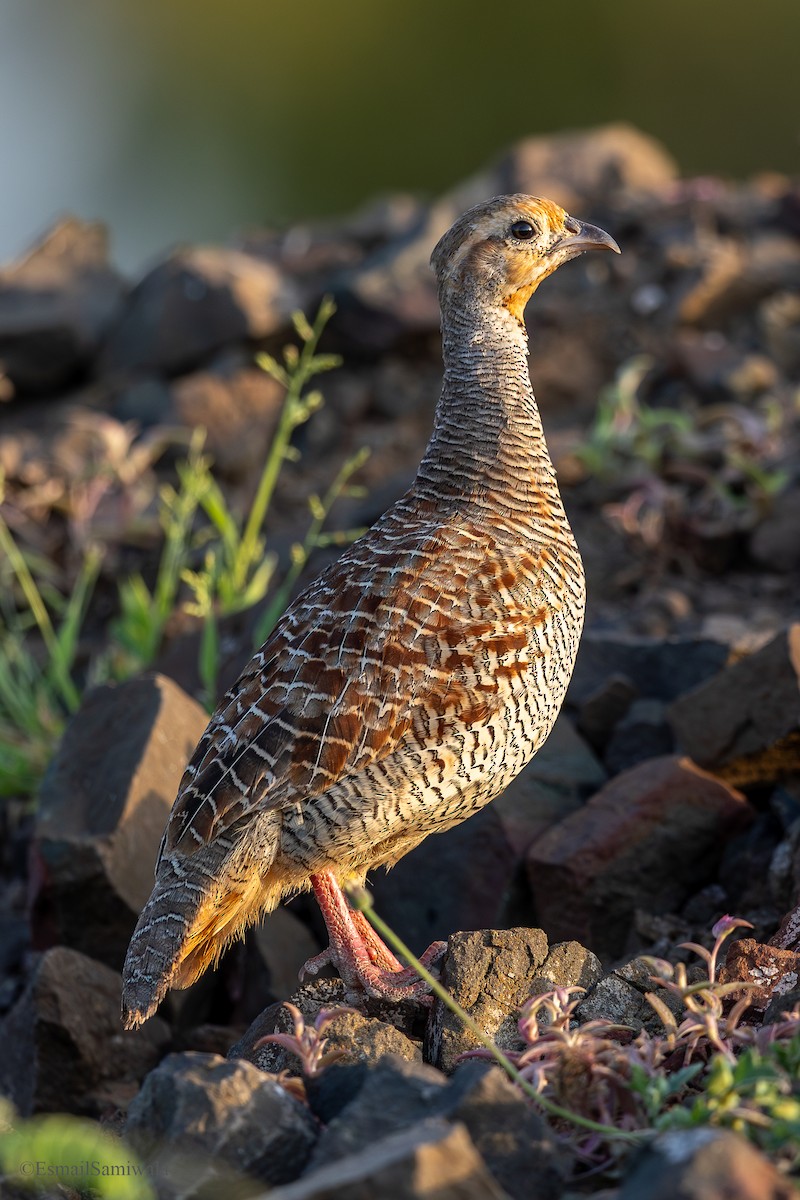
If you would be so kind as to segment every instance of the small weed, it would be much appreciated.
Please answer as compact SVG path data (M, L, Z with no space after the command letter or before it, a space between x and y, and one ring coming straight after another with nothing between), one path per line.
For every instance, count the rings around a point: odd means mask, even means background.
M745 1025L746 997L725 1012L726 997L751 985L740 982L721 984L717 979L717 963L722 944L737 927L749 927L747 922L725 916L712 929L715 941L711 950L690 942L686 945L705 961L705 978L689 983L685 966L652 959L654 984L681 1000L684 1012L681 1022L655 991L646 997L664 1025L664 1034L638 1033L602 1018L579 1025L574 1018L582 988L559 988L528 1000L519 1017L522 1051L502 1052L374 911L366 891L349 892L350 902L364 913L390 946L410 963L436 994L483 1046L462 1056L492 1059L499 1064L529 1098L541 1108L581 1161L596 1169L611 1169L630 1149L662 1130L700 1125L725 1126L745 1135L788 1171L800 1170L800 1007L785 1014L783 1020L768 1026Z
M4 1175L16 1188L27 1187L33 1192L45 1192L49 1195L62 1194L62 1187L73 1193L109 1200L154 1200L155 1195L143 1167L129 1148L122 1141L110 1136L92 1122L63 1114L36 1116L27 1120L18 1120L10 1104L0 1097L0 1182Z
M84 620L101 564L101 552L92 539L91 519L118 474L123 488L134 485L155 455L150 444L138 454L131 449L129 428L110 442L113 452L106 468L95 467L71 509L81 561L72 593L66 600L54 584L49 564L22 550L8 524L0 516L0 722L0 795L33 796L68 716L77 709L85 683L124 679L151 665L161 650L168 625L181 611L202 620L199 666L206 704L211 709L216 699L220 654L218 620L269 601L255 629L256 646L264 641L288 602L296 582L316 548L349 543L361 530L325 531L332 504L341 496L359 494L350 481L367 457L363 450L344 463L326 493L309 497L309 523L304 539L292 547L290 563L280 580L276 578L277 557L266 548L264 526L282 468L299 457L291 436L323 405L322 395L308 386L317 375L339 365L337 356L318 354L319 339L334 310L332 300L324 299L312 326L300 312L292 317L300 346L286 346L282 363L267 355L258 355L258 364L286 388L286 397L250 509L242 517L232 511L203 451L204 431L193 432L186 459L177 465L177 486L164 485L160 492L159 525L163 539L152 585L138 572L118 584L119 611L110 624L108 643L76 678L75 668Z

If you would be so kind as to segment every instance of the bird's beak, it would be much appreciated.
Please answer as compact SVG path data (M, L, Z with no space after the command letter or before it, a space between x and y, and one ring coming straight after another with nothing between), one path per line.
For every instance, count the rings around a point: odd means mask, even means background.
M596 226L570 218L565 223L566 232L551 248L549 254L556 255L560 258L571 258L586 250L595 249L605 249L620 254L620 249L616 242L608 233Z

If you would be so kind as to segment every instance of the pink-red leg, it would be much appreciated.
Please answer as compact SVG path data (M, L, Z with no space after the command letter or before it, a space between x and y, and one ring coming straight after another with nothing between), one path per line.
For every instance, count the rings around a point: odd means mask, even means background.
M378 935L362 913L351 910L337 881L331 872L323 872L311 876L312 887L327 927L329 938L329 949L306 962L302 973L315 974L323 965L332 964L338 971L347 988L359 989L374 997L395 1000L426 995L430 989L412 968L404 968ZM445 943L434 943L421 957L424 966L430 966L442 955Z

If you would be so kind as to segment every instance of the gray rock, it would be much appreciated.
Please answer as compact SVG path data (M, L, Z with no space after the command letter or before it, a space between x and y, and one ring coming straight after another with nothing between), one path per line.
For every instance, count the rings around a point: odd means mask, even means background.
M726 839L746 826L753 817L745 798L686 759L666 757L644 762L614 778L584 806L548 831L530 850L528 864L537 917L551 939L575 939L599 953L616 957L623 953L637 907L655 913L673 912L710 876L720 859Z
M211 246L178 249L152 269L133 290L122 317L109 336L102 357L102 366L109 371L134 368L159 370L170 374L195 367L221 348L270 336L288 328L290 312L299 305L295 289L274 264L237 250Z
M797 1194L792 1183L743 1137L727 1130L703 1127L660 1134L632 1161L619 1192L619 1200L789 1200Z
M453 1126L442 1120L430 1120L368 1146L360 1152L312 1172L296 1183L269 1193L269 1200L411 1200L497 1200L507 1200L507 1196L489 1174L463 1125Z
M677 178L677 168L673 159L659 142L626 123L620 122L594 128L526 139L516 144L493 168L460 184L451 198L459 210L496 194L521 192L550 197L569 211L584 211L593 204L607 204L611 195L625 189L657 193Z
M679 746L700 764L735 786L779 781L784 776L800 771L800 624L794 624L758 651L729 667L678 700L669 709L669 718Z
M568 1156L542 1118L499 1067L471 1060L457 1067L442 1098L443 1104L442 1114L452 1121L463 1122L494 1180L514 1200L557 1200L562 1194L564 1178L569 1168Z
M368 1071L355 1098L330 1121L315 1150L310 1169L315 1170L337 1160L358 1154L372 1145L411 1126L437 1117L464 1124L493 1178L512 1197L526 1200L531 1194L531 1179L536 1179L536 1200L559 1197L566 1163L560 1147L546 1125L499 1068L480 1062L468 1062L459 1067L448 1084L438 1071L386 1058Z
M602 966L597 956L577 942L571 941L556 944L551 946L545 961L531 980L531 996L540 995L558 988L576 986L589 991L602 977Z
M290 997L290 1001L301 1013L307 1025L312 1025L321 1010L332 1011L343 1008L355 1008L353 1013L341 1012L328 1027L329 1048L342 1051L342 1064L372 1064L388 1053L410 1061L420 1061L422 1040L428 1009L417 1001L386 1002L361 995L357 1001L347 998L345 986L339 978L319 978L302 985ZM293 1033L293 1017L282 1001L269 1006L255 1019L245 1033L228 1051L229 1058L244 1058L270 1074L286 1070L295 1075L302 1074L300 1061L295 1054L274 1043L258 1044L266 1035L274 1033Z
M540 929L462 931L453 935L441 963L441 983L473 1018L483 1031L503 1049L516 1048L519 1044L517 1021L519 1010L531 994L533 980L540 974L548 953L547 938ZM426 1057L446 1072L452 1070L459 1055L479 1045L479 1041L441 1001L436 998L429 1027Z
M750 555L767 570L790 574L800 569L800 538L796 535L800 525L800 487L794 487L775 497L770 510L763 520L757 525L750 538Z
M385 1055L391 1054L408 1061L422 1062L421 1047L394 1025L355 1011L344 1011L333 1019L326 1028L327 1051L338 1051L341 1055L340 1061L348 1063L375 1063ZM256 1044L266 1036L275 1033L287 1033L293 1030L291 1015L283 1004L275 1004L266 1009L256 1020L244 1036L229 1052L229 1057L247 1059L264 1071L275 1073L287 1070L294 1075L302 1075L302 1065L297 1055L275 1043ZM308 1024L313 1024L313 1015L307 1015Z
M597 752L602 752L610 739L616 725L626 714L637 696L636 687L623 675L612 675L584 700L578 712L577 729Z
M582 1023L592 1020L603 1019L630 1027L638 1032L644 1027L645 1010L649 1007L638 991L628 983L614 975L610 975L599 982L583 1000L576 1010L576 1017Z
M206 1193L205 1189L219 1189L215 1194L231 1195L242 1176L274 1186L296 1179L309 1159L317 1134L316 1123L306 1107L293 1097L275 1080L245 1061L229 1062L214 1054L186 1053L169 1055L146 1079L141 1091L131 1105L124 1134L145 1164L163 1200Z
M308 959L320 952L320 946L308 928L292 910L280 906L261 921L253 930L251 941L255 955L266 970L271 998L281 1001L297 990L300 970Z
M19 392L40 392L54 389L67 383L88 364L121 303L125 283L109 263L107 237L103 226L70 218L58 222L31 251L18 262L0 271L0 374L6 374Z
M353 351L379 353L387 351L408 334L433 333L439 330L440 318L435 279L429 265L431 248L446 231L460 211L445 199L420 212L413 225L405 235L383 246L352 271L342 275L335 289L338 308L330 327L346 354Z
M162 419L169 424L169 417L178 424L193 428L201 425L206 432L204 448L212 457L215 470L227 478L235 481L250 480L263 467L279 418L285 393L281 385L264 371L236 360L215 364L215 369L196 372L174 381L171 392L171 412Z
M588 632L582 638L566 702L578 708L585 703L615 676L623 676L628 679L641 697L660 700L669 703L713 676L725 666L728 656L728 647L715 640L704 638L681 638L655 639L632 635Z
M367 1072L362 1085L352 1101L333 1118L320 1136L310 1164L312 1170L361 1151L380 1140L441 1113L447 1082L445 1076L435 1068L416 1062L409 1062L389 1054Z
M32 850L32 928L36 945L67 944L120 970L139 913L151 891L157 850L185 765L208 720L204 710L167 677L142 676L120 685L100 687L89 692L66 730L41 789Z
M666 711L663 702L651 699L635 700L615 728L606 749L604 761L610 773L616 774L648 759L673 752L674 739L666 718Z
M104 965L70 949L59 947L46 951L37 964L29 983L11 1011L0 1021L0 1038L5 1051L0 1058L0 1092L9 1096L23 1117L39 1111L63 1111L95 1116L120 1103L158 1059L169 1037L167 1026L157 1016L135 1033L123 1033L120 1018L121 976Z

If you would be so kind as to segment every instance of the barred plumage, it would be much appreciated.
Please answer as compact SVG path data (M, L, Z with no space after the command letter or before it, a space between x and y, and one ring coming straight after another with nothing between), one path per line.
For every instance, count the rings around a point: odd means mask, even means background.
M430 833L457 824L498 795L535 752L553 726L572 670L583 620L584 584L581 561L565 515L530 383L522 309L537 285L561 263L592 246L618 249L606 233L576 221L551 202L515 195L497 198L466 213L437 245L432 260L440 286L445 374L432 437L412 488L296 600L215 713L185 773L162 844L154 889L133 936L125 967L123 1014L129 1028L148 1018L169 988L189 985L243 928L292 892L313 886L329 928L331 948L308 967L332 960L349 986L392 997L422 990L342 898L341 881L362 880L369 868L392 864Z

